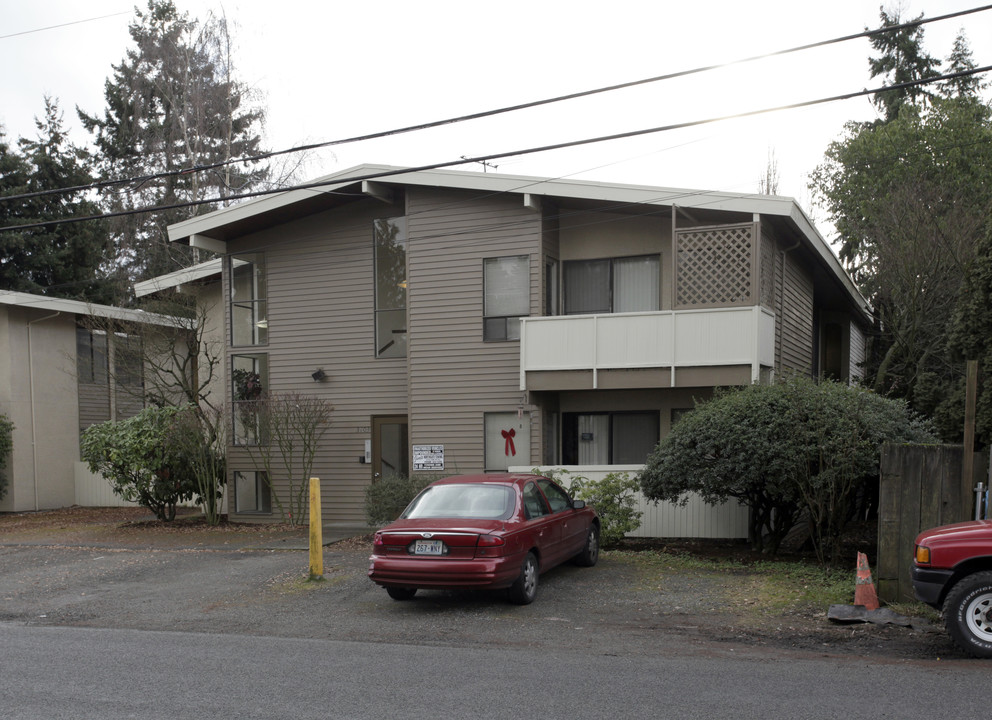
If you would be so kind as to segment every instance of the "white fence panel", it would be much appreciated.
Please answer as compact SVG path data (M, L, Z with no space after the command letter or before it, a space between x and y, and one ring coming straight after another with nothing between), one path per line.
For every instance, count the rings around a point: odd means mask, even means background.
M643 512L640 527L627 537L698 538L727 539L747 538L748 532L748 508L733 501L717 506L706 505L697 495L692 495L685 506L679 506L668 503L653 504L638 493L636 507ZM600 480L611 472L626 472L636 476L642 469L642 465L617 465L613 466L557 466L573 475L583 476L592 480ZM510 472L531 472L531 467L512 467Z
M129 502L124 500L113 492L110 481L98 474L92 473L85 462L75 462L74 467L75 493L75 504L84 507L130 507L137 506L137 503Z

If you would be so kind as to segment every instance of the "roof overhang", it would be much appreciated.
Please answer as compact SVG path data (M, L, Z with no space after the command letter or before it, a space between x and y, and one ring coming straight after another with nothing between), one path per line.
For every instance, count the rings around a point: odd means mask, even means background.
M526 208L539 209L543 197L565 200L585 200L611 204L634 204L729 212L781 218L798 233L867 322L870 317L870 305L857 288L828 244L793 198L760 194L746 194L565 179L556 179L444 169L413 169L383 165L361 165L282 191L260 197L170 226L169 239L225 254L227 241L280 223L362 198L375 198L384 202L393 202L393 187L428 187L505 194L519 194Z
M187 268L162 275L134 284L135 297L142 297L168 289L177 288L181 289L183 285L199 282L220 275L222 271L222 260L218 258Z
M125 308L50 297L11 291L0 291L0 304L40 310L57 314L67 314L106 318L123 322L149 324L180 328L189 327L193 321L189 319Z

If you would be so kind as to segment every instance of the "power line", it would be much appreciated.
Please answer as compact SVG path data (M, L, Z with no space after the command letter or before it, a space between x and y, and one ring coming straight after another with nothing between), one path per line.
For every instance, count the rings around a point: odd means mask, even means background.
M89 184L0 197L0 201L24 199L46 195L96 190L131 183L143 183L158 179L208 171L234 164L259 162L273 157L378 139L470 121L590 96L688 76L845 42L874 36L976 13L992 9L991 4L952 13L869 30L723 63L714 64L578 92L430 122L340 139L303 145L253 156L141 176L114 180L107 180ZM469 162L483 162L486 160L474 158ZM244 196L232 196L224 199L239 199Z
M242 200L300 190L321 189L331 184L338 185L410 173L427 171L467 164L551 151L670 131L736 119L808 107L930 84L943 81L992 71L992 65L873 89L868 89L801 102L705 119L672 124L596 137L473 157L466 157L456 160L372 173L344 178L326 179L285 188L261 190L230 196L156 206L95 215L0 227L0 232L32 229L72 223L185 208L236 200Z
M102 16L88 18L56 25L13 33L5 35L0 35L0 40L6 39L19 36L36 33L59 28L66 27L124 15L130 15L132 11L125 11Z

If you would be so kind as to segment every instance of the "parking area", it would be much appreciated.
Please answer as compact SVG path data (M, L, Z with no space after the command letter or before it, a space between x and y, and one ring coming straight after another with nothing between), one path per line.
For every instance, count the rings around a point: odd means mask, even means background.
M366 578L369 550L367 537L354 537L327 545L324 555L325 580L307 582L308 556L303 529L168 529L116 520L103 524L18 527L0 516L0 622L264 635L412 644L499 645L580 649L609 654L653 654L688 645L729 650L765 649L918 658L958 657L943 632L866 625L839 626L828 623L823 613L763 614L747 595L748 576L665 567L628 552L604 552L593 569L564 565L542 576L536 603L522 607L508 604L501 593L424 591L410 602L395 602Z

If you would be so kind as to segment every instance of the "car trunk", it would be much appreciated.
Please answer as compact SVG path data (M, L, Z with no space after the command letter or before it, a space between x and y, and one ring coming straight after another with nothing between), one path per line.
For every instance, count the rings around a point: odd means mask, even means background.
M378 554L412 556L439 559L463 559L476 557L480 537L500 533L504 527L501 520L474 520L463 525L453 524L450 519L445 519L443 527L439 527L438 521L433 519L421 519L404 521L401 528L393 526L379 533L383 544L377 550Z

